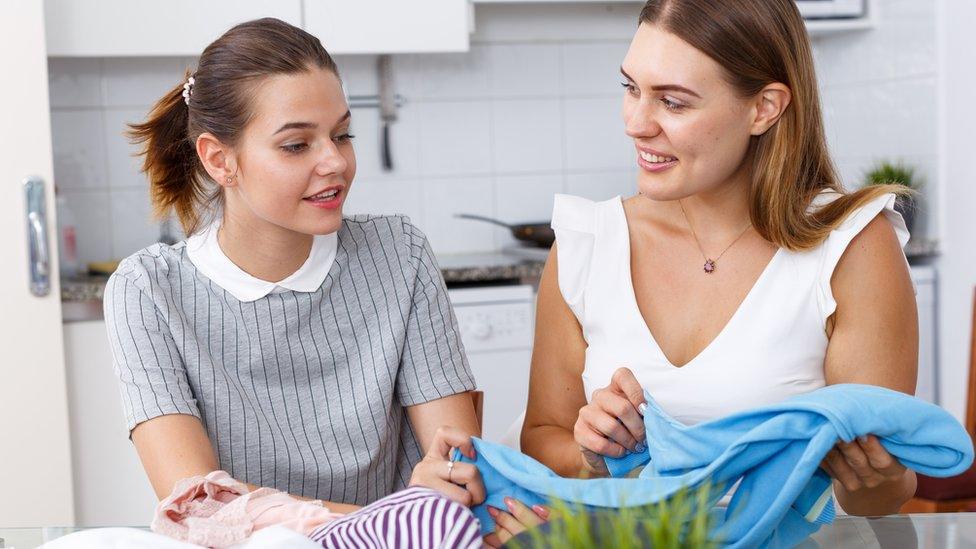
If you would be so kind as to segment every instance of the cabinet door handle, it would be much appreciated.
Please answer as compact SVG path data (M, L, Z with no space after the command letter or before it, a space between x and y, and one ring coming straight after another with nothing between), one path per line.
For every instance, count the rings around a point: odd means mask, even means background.
M50 257L46 224L47 222L44 183L41 178L33 176L24 180L27 229L27 236L29 267L29 287L32 294L39 297L47 296L50 292Z

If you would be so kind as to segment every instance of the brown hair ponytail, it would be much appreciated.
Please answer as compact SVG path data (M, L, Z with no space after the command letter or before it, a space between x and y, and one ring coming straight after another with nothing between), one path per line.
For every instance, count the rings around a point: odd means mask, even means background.
M709 56L725 69L726 80L744 97L752 97L770 83L778 82L788 86L792 93L792 101L775 125L762 135L754 138L751 147L753 155L750 214L753 224L759 234L776 245L793 251L809 249L819 244L858 207L885 193L908 194L910 190L900 185L871 186L845 194L828 153L812 53L803 20L793 0L648 0L638 20L660 26ZM842 193L838 199L814 212L807 212L811 201L825 188Z
M150 182L150 194L155 214L163 218L174 209L185 232L188 236L197 231L222 198L220 188L210 178L197 156L195 142L202 133L210 133L227 146L235 145L251 117L251 100L255 86L265 77L278 74L295 74L315 68L329 70L338 76L337 66L318 39L305 31L277 19L265 18L236 25L207 47L202 53L188 97L184 98L184 87L191 75L189 70L178 84L156 102L144 122L130 125L127 134L133 142L142 146L143 170Z
M200 225L200 204L214 202L217 196L215 190L207 191L196 173L202 170L195 149L195 145L188 135L189 111L183 95L185 85L181 82L159 99L150 111L145 122L131 125L128 134L134 143L142 143L143 169L150 181L150 194L155 216L166 217L171 210L175 212L187 235L192 234ZM187 69L185 79L191 76Z

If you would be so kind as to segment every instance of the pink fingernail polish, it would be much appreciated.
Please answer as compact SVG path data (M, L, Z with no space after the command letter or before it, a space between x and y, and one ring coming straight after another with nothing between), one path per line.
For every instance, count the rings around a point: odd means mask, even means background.
M514 500L508 497L505 497L503 501L510 512L514 514L515 511L514 506Z
M540 505L534 505L532 508L533 510L540 518L547 519L549 518L549 510L544 507Z
M499 511L495 508L491 506L487 507L489 515L493 518L497 518Z

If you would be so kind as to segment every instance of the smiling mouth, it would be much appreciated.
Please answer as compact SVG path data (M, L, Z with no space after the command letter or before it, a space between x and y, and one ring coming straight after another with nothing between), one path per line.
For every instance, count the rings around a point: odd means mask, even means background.
M649 163L656 164L661 164L676 161L678 158L671 156L661 156L649 153L642 151L638 151L641 158L645 161Z
M315 201L329 201L334 199L338 196L341 191L341 188L333 188L308 197L304 198L304 200Z

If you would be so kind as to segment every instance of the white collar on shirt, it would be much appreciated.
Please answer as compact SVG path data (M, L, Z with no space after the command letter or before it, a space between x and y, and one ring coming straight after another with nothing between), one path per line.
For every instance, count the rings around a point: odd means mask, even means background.
M221 250L216 236L221 222L217 221L205 229L189 237L186 245L188 258L201 273L239 300L245 302L252 302L269 294L290 290L300 292L314 292L322 285L335 260L337 249L337 233L314 236L313 243L308 257L302 266L288 277L278 282L271 282L259 279L244 271L230 260Z

